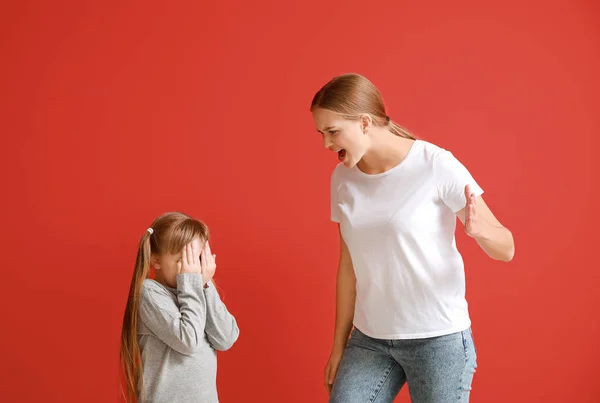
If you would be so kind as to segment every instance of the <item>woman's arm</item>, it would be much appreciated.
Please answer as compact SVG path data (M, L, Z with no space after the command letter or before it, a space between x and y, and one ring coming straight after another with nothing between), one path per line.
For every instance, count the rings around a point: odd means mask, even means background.
M465 207L456 213L465 228L465 230L469 236L475 239L488 256L494 259L506 262L512 261L515 251L514 240L511 232L501 224L488 207L481 196L476 197L471 191L470 187L468 184L465 188L465 195L467 202Z
M342 352L346 346L353 322L356 294L356 279L349 251L340 231L340 258L338 267L336 287L336 321L334 335L334 341L332 351Z
M344 350L347 344L350 332L352 328L356 295L356 279L349 251L344 241L340 230L340 258L338 267L336 287L336 319L333 345L329 359L325 369L325 387L330 394Z

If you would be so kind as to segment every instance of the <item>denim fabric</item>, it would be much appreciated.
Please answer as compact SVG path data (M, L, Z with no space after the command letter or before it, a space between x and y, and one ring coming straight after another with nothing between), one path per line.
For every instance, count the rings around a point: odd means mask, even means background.
M371 338L354 328L338 370L330 397L330 403L392 403L404 384L407 382L412 403L433 403L468 402L474 373L477 366L475 346L470 328L464 331L438 337L402 340L383 340Z

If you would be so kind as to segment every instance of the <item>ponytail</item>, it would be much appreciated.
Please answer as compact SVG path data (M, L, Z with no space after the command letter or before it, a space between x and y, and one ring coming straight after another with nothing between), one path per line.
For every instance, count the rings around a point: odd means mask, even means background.
M140 293L143 281L147 278L150 266L151 256L151 237L152 233L151 228L144 234L139 244L135 267L130 286L128 298L123 321L121 338L120 357L121 365L125 379L125 390L123 390L123 384L121 388L127 403L138 401L138 390L143 390L143 384L141 355L137 335L140 298Z
M392 120L388 120L389 131L398 136L409 139L416 140L416 139L410 132L393 121Z

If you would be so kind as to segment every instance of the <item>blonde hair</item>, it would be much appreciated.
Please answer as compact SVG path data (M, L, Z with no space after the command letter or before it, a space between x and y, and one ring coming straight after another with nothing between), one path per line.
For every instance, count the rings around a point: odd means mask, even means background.
M387 127L389 131L396 135L410 139L416 138L407 130L393 121L387 116L383 100L376 86L368 79L358 74L350 73L335 77L322 87L315 95L312 101L310 110L312 111L316 108L326 109L339 114L345 119L352 120L358 120L361 116L365 114L369 115L376 126Z
M170 212L162 215L153 222L149 230L144 233L139 244L135 266L130 286L129 293L123 320L121 336L120 357L121 366L125 380L125 390L121 387L124 396L127 402L133 402L139 399L138 391L143 390L143 372L137 332L138 328L138 315L140 303L140 292L144 279L148 278L152 255L159 256L164 253L175 254L181 251L183 247L197 237L203 240L209 240L209 230L205 224L182 213Z

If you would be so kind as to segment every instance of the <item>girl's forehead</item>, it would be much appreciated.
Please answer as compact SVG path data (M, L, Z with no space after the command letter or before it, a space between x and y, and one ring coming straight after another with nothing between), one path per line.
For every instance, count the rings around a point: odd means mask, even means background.
M192 246L194 246L200 251L204 244L204 240L199 237L195 237L191 242ZM182 251L183 247L187 245L187 244L178 249L179 250L167 252L167 254L174 256L178 256L182 254Z

